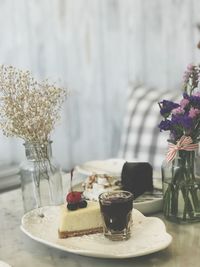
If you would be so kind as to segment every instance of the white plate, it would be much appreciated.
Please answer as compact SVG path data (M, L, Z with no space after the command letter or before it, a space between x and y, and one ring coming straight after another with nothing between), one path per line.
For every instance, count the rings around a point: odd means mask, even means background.
M162 184L161 179L155 179L153 180L154 188L153 192L147 192L140 196L135 200L134 201L134 208L135 208L144 214L147 215L155 213L161 211L163 207L163 201Z
M0 261L0 267L12 267L10 265L2 261Z
M106 174L114 176L120 178L121 174L122 168L126 160L118 158L110 158L112 159L102 160L95 160L86 162L81 165L75 167L75 170L78 174L87 176L95 173L102 174ZM153 176L154 176L153 182L155 190L151 193L146 193L140 197L135 201L134 202L134 207L140 211L145 215L155 213L161 211L163 206L162 187L161 182L160 173L154 172ZM137 162L139 160L135 159L130 159L129 161L133 162ZM78 190L82 190L81 186Z
M147 215L155 213L161 211L163 207L163 203L162 184L161 179L154 179L153 184L154 184L154 188L153 192L147 192L142 195L135 200L134 201L134 208L138 210L144 214L145 215ZM74 184L73 189L76 191L81 191L83 190L82 183L79 183L75 185Z
M75 169L78 173L85 175L91 175L95 173L101 174L105 174L105 173L109 175L118 176L118 178L121 174L122 168L126 160L115 158L111 159L103 160L95 160L86 162L81 165L76 166Z
M103 234L86 235L81 237L73 237L65 239L58 239L58 222L60 207L52 207L47 207L41 208L44 215L43 219L39 215L39 209L33 210L23 216L21 224L21 230L32 239L52 247L65 251L81 255L102 258L128 258L141 256L165 249L172 241L172 237L166 231L163 221L158 218L152 217L146 217L136 210L133 210L133 217L132 236L129 240L120 242L114 242L105 238Z

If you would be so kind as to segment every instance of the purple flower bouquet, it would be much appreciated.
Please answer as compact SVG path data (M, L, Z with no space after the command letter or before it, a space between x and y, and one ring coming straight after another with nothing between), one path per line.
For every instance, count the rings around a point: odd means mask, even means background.
M200 134L200 66L189 65L184 75L184 89L183 96L179 103L175 103L171 101L165 100L159 102L160 113L163 118L159 125L160 131L169 131L169 146L165 161L162 166L163 192L163 211L166 218L173 221L181 223L184 222L193 222L200 221L200 160L198 157L198 153Z

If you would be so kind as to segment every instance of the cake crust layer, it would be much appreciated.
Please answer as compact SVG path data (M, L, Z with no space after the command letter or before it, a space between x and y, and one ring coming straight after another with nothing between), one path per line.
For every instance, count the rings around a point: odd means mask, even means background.
M103 228L101 227L97 227L99 228L87 229L86 229L78 231L70 231L72 232L64 231L66 232L62 231L62 232L58 230L58 232L59 238L63 238L74 237L79 236L92 234L99 233L103 232Z

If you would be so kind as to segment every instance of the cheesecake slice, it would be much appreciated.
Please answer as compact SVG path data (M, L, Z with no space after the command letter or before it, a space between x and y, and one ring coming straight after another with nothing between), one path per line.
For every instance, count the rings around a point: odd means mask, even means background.
M98 202L88 201L87 207L85 208L80 208L76 210L71 210L67 209L65 205L61 205L60 217L58 233L60 238L66 238L70 237L86 235L95 233L102 232L103 228L102 227L102 221L99 204Z

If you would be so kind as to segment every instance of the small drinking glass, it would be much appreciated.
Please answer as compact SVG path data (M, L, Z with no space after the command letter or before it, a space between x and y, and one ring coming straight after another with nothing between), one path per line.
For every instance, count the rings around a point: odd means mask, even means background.
M131 234L132 216L133 200L133 194L127 191L113 191L109 192L105 192L101 194L100 193L99 199L101 214L102 214L103 224L104 236L113 241L116 241L127 240L130 238Z

